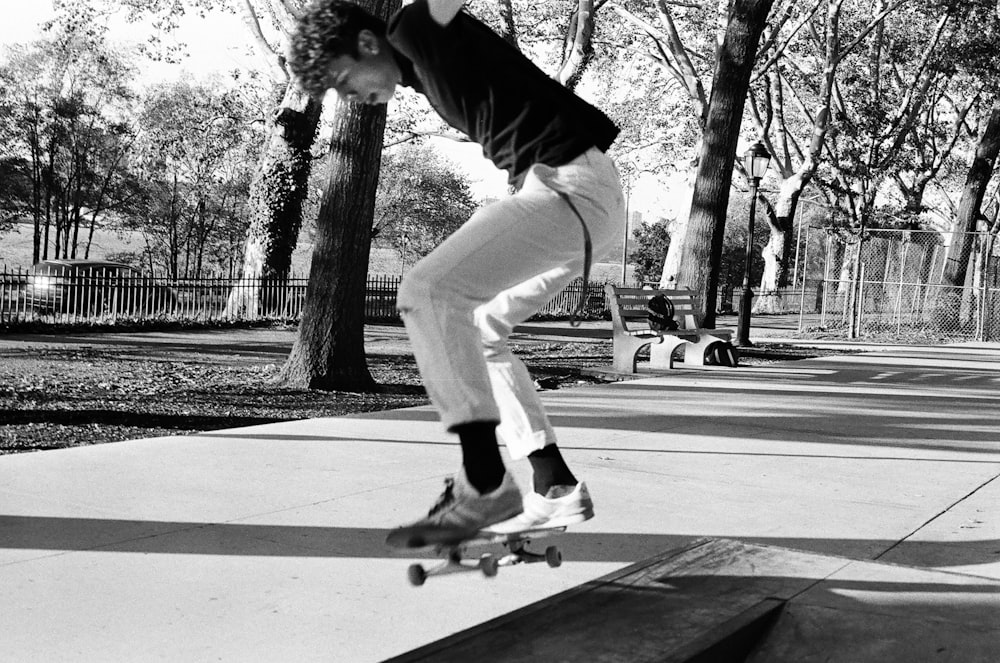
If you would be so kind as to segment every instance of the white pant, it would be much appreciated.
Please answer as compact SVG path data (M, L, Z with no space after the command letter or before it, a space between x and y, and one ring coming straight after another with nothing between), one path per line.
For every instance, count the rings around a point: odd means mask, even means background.
M474 421L499 421L498 433L515 459L555 442L555 436L524 364L510 352L507 342L513 328L539 310L583 270L584 237L580 219L563 196L568 196L590 231L595 256L602 256L622 233L625 212L618 172L610 158L595 148L558 169L538 164L530 168L520 192L483 208L406 275L400 287L397 300L427 392L447 428Z

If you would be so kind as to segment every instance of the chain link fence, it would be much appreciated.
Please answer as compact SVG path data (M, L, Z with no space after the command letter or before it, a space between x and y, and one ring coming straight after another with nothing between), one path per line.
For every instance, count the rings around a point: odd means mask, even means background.
M869 230L862 236L841 231L826 230L823 250L820 304L820 325L827 330L842 329L849 338L899 338L1000 340L1000 261L996 236L986 233L957 233L910 230ZM948 254L954 242L967 247L963 257ZM959 283L952 284L945 278L948 272L957 273Z

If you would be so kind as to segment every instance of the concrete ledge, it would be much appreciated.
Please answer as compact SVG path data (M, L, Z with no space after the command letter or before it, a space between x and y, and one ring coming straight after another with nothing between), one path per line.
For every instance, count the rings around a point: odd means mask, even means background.
M951 660L986 663L1000 648L1000 582L958 575L823 555L721 539L701 539L392 659L390 663L537 660L547 661L625 663L741 663L749 661L833 661L874 662L926 660L936 652L947 652ZM941 601L927 592L945 595L953 613L944 610Z
M693 578L711 578L718 570L732 566L733 559L749 548L735 541L703 539L672 550L390 660L394 663L492 661L528 660L639 663L646 661L720 661L745 659L754 643L763 635L783 604L782 594L791 595L816 582L818 578L801 577L788 579L763 578L758 582L689 582ZM761 555L755 548L749 557Z

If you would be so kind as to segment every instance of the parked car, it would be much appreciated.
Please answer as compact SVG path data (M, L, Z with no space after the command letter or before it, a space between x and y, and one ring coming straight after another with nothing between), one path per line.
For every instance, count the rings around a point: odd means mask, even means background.
M26 304L39 313L52 314L69 314L90 316L109 315L155 315L171 312L178 299L173 289L141 274L138 270L121 263L91 260L46 260L35 264L29 270L25 291Z

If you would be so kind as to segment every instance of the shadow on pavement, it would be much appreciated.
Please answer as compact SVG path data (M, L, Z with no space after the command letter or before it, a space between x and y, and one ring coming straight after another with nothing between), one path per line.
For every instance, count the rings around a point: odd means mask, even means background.
M327 527L60 517L12 516L0 515L0 549L19 550L82 551L163 554L334 558L338 557L383 558L433 557L431 551L400 551L387 547L384 542L389 530L381 528ZM602 532L570 532L545 538L544 545L558 544L567 561L629 563L677 547L703 535ZM749 537L740 539L746 542L871 561L898 544L894 540L882 540L768 537ZM929 542L907 543L915 551L925 554L946 553L954 566L996 563L996 556L988 551L1000 549L1000 540L990 539L962 544Z

